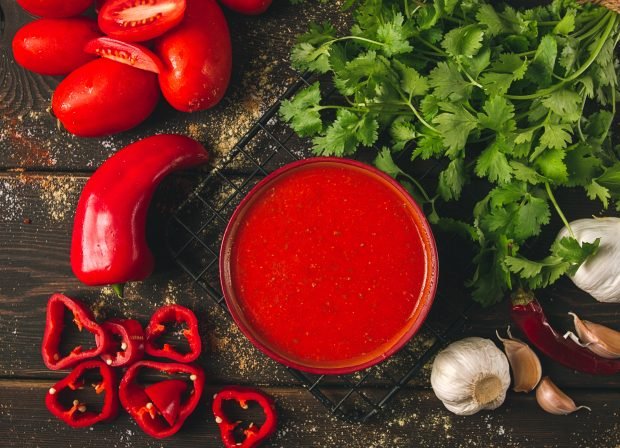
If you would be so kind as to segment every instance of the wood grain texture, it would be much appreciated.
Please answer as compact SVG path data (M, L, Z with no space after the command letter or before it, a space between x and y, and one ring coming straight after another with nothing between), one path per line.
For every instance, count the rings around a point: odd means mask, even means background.
M247 384L264 386L277 400L281 417L280 431L268 447L386 447L569 447L620 447L618 377L596 377L575 373L543 358L543 369L580 404L592 406L592 413L583 412L567 417L551 417L538 408L532 395L509 394L506 404L496 412L458 418L445 410L429 389L430 364L396 399L381 418L366 425L350 425L334 419L308 392L298 387L286 370L257 351L225 316L172 262L163 239L167 216L196 183L197 173L178 174L166 180L158 191L149 218L149 236L158 264L155 274L145 282L129 284L124 302L115 298L110 290L84 287L73 277L68 259L73 213L81 189L92 171L117 150L139 138L158 132L178 132L197 138L213 150L215 164L296 76L289 67L288 54L296 34L306 29L311 21L333 20L342 29L349 19L338 12L339 2L320 3L310 0L302 6L291 6L287 0L277 1L265 16L249 18L227 12L234 46L235 73L226 99L213 110L191 115L174 111L162 102L152 117L136 129L121 135L97 139L79 139L59 130L47 109L57 79L30 74L14 63L9 44L17 28L31 19L11 0L0 0L5 20L0 32L0 437L8 447L214 447L222 445L209 413L210 395L223 384ZM118 314L137 318L144 324L157 306L173 302L186 305L198 312L205 351L199 362L205 369L209 386L201 405L181 433L166 442L147 438L125 414L112 425L100 425L91 429L73 430L54 420L42 403L48 387L66 373L46 371L39 354L47 297L58 290L89 302L100 319ZM562 330L572 327L567 311L620 329L620 306L597 303L565 279L539 295L553 324ZM471 271L471 255L444 235L437 233L442 263L443 298L454 307L434 307L431 320L444 321L471 299L462 285L464 276ZM509 323L507 302L488 309L472 308L463 334L494 338L496 328L503 331ZM598 205L582 200L583 192L568 191L557 197L570 219L600 213ZM432 336L424 333L414 340L411 359L432 342ZM373 379L365 392L373 397L385 394L385 379ZM550 230L534 246L546 247L553 235ZM342 387L330 387L325 392L335 397L344 394ZM548 229L559 228L555 217Z
M278 432L264 447L384 448L520 447L582 447L615 448L620 442L619 424L620 394L616 391L599 391L573 390L569 391L576 402L593 407L593 412L581 411L569 416L550 416L538 407L532 395L510 393L503 407L493 412L484 412L468 417L459 417L447 412L431 392L417 389L406 390L402 395L402 406L388 411L383 420L362 424L348 424L328 416L323 407L304 391L296 388L269 387L264 389L275 398L281 418ZM123 413L114 423L97 425L91 428L71 429L49 414L42 403L52 381L0 381L0 393L3 398L0 407L0 438L17 442L11 446L23 447L46 446L80 447L103 446L118 448L150 447L221 447L219 435L210 411L211 397L219 388L208 385L198 408L178 434L166 440L156 440L144 435L127 414Z

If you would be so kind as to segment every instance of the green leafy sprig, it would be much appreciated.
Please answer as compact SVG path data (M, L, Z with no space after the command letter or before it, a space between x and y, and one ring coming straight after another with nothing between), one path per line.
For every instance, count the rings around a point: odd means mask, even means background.
M350 0L346 6L354 6L354 23L348 35L339 37L331 24L315 25L294 46L291 57L295 69L328 75L340 95L337 103L325 100L318 81L282 104L281 115L300 136L311 137L316 155L349 156L362 147L371 147L381 141L387 145L377 155L376 165L409 186L425 209L432 224L464 235L477 246L476 271L469 283L475 299L486 306L496 302L515 286L545 287L567 273L573 273L585 259L596 251L598 243L580 245L572 236L553 243L549 256L539 261L529 260L520 249L549 223L553 208L568 225L553 192L562 187L580 187L591 200L598 199L605 208L612 199L620 211L620 163L611 139L618 89L618 62L613 53L620 37L620 16L602 7L582 4L572 0L554 0L550 5L524 10L480 0L436 0L424 2L411 0ZM413 160L439 159L443 166L432 194L395 164L392 155L406 151ZM466 186L477 177L489 183L487 192L477 203L468 222L440 214L441 203L460 199Z

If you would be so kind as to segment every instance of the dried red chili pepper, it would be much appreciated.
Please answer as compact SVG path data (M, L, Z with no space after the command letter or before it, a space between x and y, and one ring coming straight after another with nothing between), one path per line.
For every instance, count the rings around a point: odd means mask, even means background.
M138 361L128 369L121 381L119 390L121 404L147 435L157 438L165 438L177 433L187 418L198 405L203 389L205 380L203 371L200 367L191 364L169 363L150 361ZM146 392L146 388L138 383L138 376L141 369L151 369L166 374L186 374L193 385L189 393L184 393L179 402L178 412L174 424L169 423L162 413L170 412L165 409L158 409L153 401ZM161 403L169 402L170 398L162 397ZM151 395L156 394L157 390L150 390Z
M69 425L76 428L90 426L96 423L109 421L117 417L119 406L116 377L111 367L99 360L89 360L78 365L70 374L50 388L46 397L46 406L51 413ZM105 392L104 402L100 412L94 412L89 409L86 403L82 403L78 399L73 400L72 406L68 408L60 402L59 397L60 392L66 389L75 390L83 388L85 384L83 376L88 370L98 370L102 378L101 383L93 384L97 394Z
M47 305L46 323L41 350L43 361L50 370L56 370L68 368L83 360L95 357L100 355L108 343L108 336L101 326L95 322L92 313L82 302L70 298L62 294L56 293L51 296ZM81 346L76 346L66 357L61 357L59 350L62 332L64 328L64 317L66 309L73 313L75 323L79 330L85 329L95 336L95 349L83 350Z
M193 139L179 135L156 135L136 142L119 151L102 164L90 178L82 191L75 214L71 252L71 263L73 271L79 280L88 285L112 285L117 293L122 296L122 286L125 282L143 280L153 271L154 258L147 245L145 229L148 206L158 184L170 172L204 163L209 159L204 147Z
M552 327L548 321L540 304L531 292L519 290L512 297L511 315L512 319L535 347L550 358L567 367L581 372L598 375L612 375L620 372L620 360L605 359L596 355L586 348L581 346L571 339L566 339Z
M237 386L232 386L223 389L215 395L212 407L216 422L220 430L222 440L226 448L253 448L258 446L265 440L275 433L277 426L277 417L274 400L269 396L258 390L252 388ZM252 401L257 403L261 408L265 416L265 420L261 427L251 422L248 428L243 429L244 441L238 442L235 437L235 430L242 423L239 421L233 422L228 418L223 410L223 403L226 401L235 401L244 409L248 409L248 402Z
M127 366L143 358L144 354L144 331L141 325L137 320L131 319L111 319L100 324L109 336L107 345L101 357L109 366L116 367Z
M182 306L174 304L174 305L163 306L155 311L146 329L146 342L145 347L146 353L152 356L167 358L179 362L187 363L195 360L199 357L201 350L201 340L198 328L198 322L194 313L190 310ZM161 348L158 347L157 341L166 330L166 325L171 323L184 324L187 326L182 332L189 345L189 353L182 353L167 343L162 344Z

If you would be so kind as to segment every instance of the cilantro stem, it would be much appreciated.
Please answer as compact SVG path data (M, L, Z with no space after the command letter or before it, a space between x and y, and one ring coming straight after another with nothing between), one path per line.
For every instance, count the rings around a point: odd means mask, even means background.
M330 45L337 42L348 40L354 40L363 42L383 47L387 45L384 43L373 40L370 39L357 36L345 36L343 37L337 38L327 42L322 46L325 46Z
M403 104L409 107L418 120L426 127L430 130L434 132L439 134L439 131L433 126L426 121L421 115L415 107L410 100L408 100L399 90L399 93L401 96L403 100Z
M568 221L559 206L552 191L549 183L545 181L545 187L547 194L555 209L568 231L572 238L576 239L571 227Z
M434 45L423 38L417 34L413 36L415 37L414 38L418 40L429 48L433 50L439 55L443 56L447 56L447 54L440 48Z
M616 14L610 11L607 20L607 26L602 36L598 39L597 44L590 56L582 66L570 76L563 81L552 86L527 95L514 95L506 94L505 97L512 100L531 100L545 96L558 90L568 83L580 77L594 62L598 57L607 40L610 36L616 24Z

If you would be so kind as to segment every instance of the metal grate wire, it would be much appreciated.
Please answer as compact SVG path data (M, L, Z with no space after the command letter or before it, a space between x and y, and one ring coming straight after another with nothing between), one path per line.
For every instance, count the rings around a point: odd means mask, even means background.
M219 248L225 227L236 206L258 181L284 164L310 156L308 142L297 137L278 117L277 113L282 101L291 98L298 91L312 82L308 77L300 76L239 141L224 160L201 180L198 185L173 214L168 225L167 242L173 259L214 302L228 312L219 281ZM442 279L430 314L420 332L399 352L376 366L348 375L314 375L288 367L289 373L335 416L348 421L363 422L381 413L396 394L416 377L428 375L426 367L435 354L458 332L462 329L467 318L465 301L456 305L449 299L451 294L441 287L446 276L442 271ZM429 169L421 178L430 173Z

